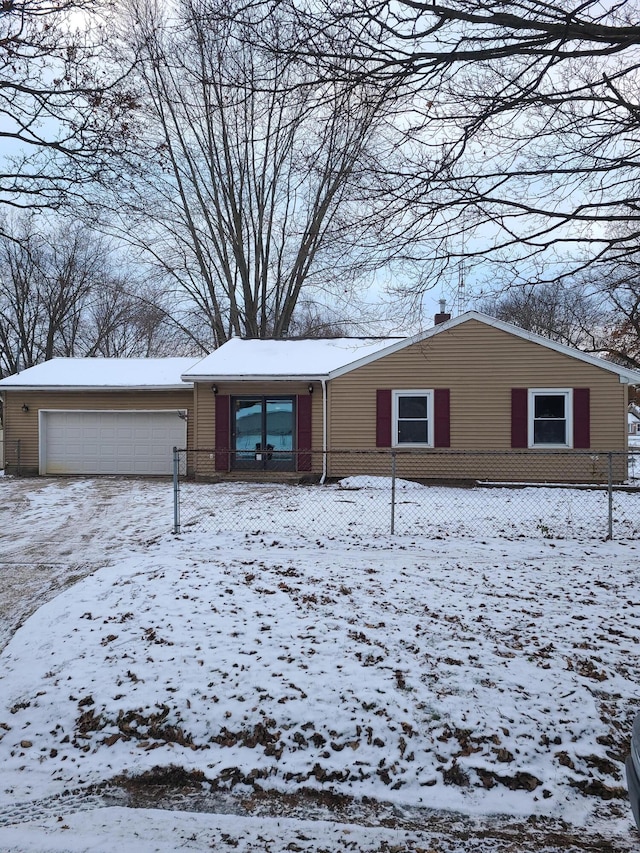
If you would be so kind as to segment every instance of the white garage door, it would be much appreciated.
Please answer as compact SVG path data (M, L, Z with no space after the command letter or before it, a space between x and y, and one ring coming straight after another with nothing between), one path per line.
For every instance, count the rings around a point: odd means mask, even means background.
M40 474L139 474L156 475L173 473L173 446L186 447L186 421L182 412L168 411L41 411Z

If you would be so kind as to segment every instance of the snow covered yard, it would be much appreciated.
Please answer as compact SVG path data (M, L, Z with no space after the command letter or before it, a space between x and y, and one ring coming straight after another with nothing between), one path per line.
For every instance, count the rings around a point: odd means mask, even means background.
M3 498L3 561L24 566L57 565L59 595L43 604L15 634L0 656L0 848L4 850L223 849L248 850L633 850L638 840L626 798L622 765L633 715L640 704L640 664L638 654L640 553L635 543L539 539L425 537L307 531L305 535L203 531L192 525L176 538L169 533L171 490L169 483L108 480L26 481L1 479ZM120 805L87 811L81 796L65 800L64 793L86 790L104 806L104 783L145 775L147 788L162 780L202 781L238 815L138 811L134 822ZM287 804L289 795L325 805L319 810L292 807L275 815L263 804L271 797ZM48 598L40 580L25 594L33 602ZM98 569L65 589L64 567L73 577ZM254 486L237 486L239 498L250 503ZM312 490L321 514L325 490ZM366 488L350 493L355 501L368 500ZM17 607L21 591L14 585L11 595ZM326 796L344 805L329 808Z
M563 486L486 484L467 488L422 484L397 478L393 514L394 533L435 538L556 538L585 540L608 538L608 491L603 486L568 487ZM306 535L310 529L321 535L372 535L391 531L392 497L390 477L353 476L325 486L287 486L270 483L254 483L249 491L245 482L222 482L214 485L189 481L180 483L180 528L185 529L242 531L251 530L272 531L289 536ZM640 539L640 489L622 487L613 489L611 511L612 539Z

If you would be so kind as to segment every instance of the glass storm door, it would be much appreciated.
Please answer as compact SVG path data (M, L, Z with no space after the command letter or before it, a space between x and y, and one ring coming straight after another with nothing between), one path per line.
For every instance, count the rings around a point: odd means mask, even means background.
M294 441L295 408L293 397L246 396L233 398L232 407L232 421L234 462L233 467L237 470L295 470Z

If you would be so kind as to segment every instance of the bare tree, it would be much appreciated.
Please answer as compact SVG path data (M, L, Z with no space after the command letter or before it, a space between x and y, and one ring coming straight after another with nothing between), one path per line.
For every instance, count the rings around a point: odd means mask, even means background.
M493 316L554 340L597 354L628 367L640 369L640 266L628 261L624 263L600 263L565 281L514 286L500 289L492 296L477 299L479 309Z
M137 285L133 276L116 272L111 250L106 241L78 224L70 225L64 221L50 221L31 214L17 217L7 224L0 239L0 374L6 375L58 356L143 356L167 354L167 350L197 352L186 333L173 322L165 294L150 291Z
M311 302L301 301L297 306L289 328L289 337L296 338L335 338L351 336L356 328L355 322L351 320L346 320L344 316L328 307Z
M134 20L127 29L136 36L131 49L140 55L141 108L138 129L142 145L137 160L130 158L124 169L125 179L112 206L111 227L144 250L157 268L172 276L183 296L182 306L207 318L214 346L231 336L282 337L293 329L296 307L303 293L314 292L306 300L351 310L353 284L361 267L371 264L375 253L375 228L364 198L365 175L384 153L388 91L376 85L347 86L332 79L319 80L277 46L292 41L291 22L275 8L266 16L267 4L248 21L238 21L226 6L219 8L199 0L179 0L171 14L150 2L136 4ZM370 250L358 252L364 234L369 234Z
M617 324L612 324L605 340L606 351L609 357L617 363L636 369L640 369L640 313L636 296L632 304L625 308L625 315L621 317Z
M12 372L58 355L67 355L73 352L83 305L90 292L97 259L89 253L87 245L78 228L66 234L56 234L57 239L50 242L35 224L35 216L25 216L14 223L0 241L0 335L2 343L3 371Z
M205 354L205 348L199 344L194 328L186 328L174 319L171 294L160 287L138 284L132 273L126 277L107 272L105 280L96 288L83 313L83 332L80 350L85 356L118 357L151 357L174 356L178 353L200 355Z
M604 326L608 322L609 312L600 295L583 283L571 285L556 282L513 287L493 297L481 299L478 307L485 313L555 341L589 351L601 351Z
M629 0L611 4L566 0L552 4L526 0L512 4L482 0L398 0L356 0L340 5L290 0L299 17L299 53L333 71L350 43L355 82L366 79L413 89L414 95L405 133L416 151L391 189L389 203L412 213L404 233L407 255L436 262L455 273L456 257L481 258L487 278L495 274L488 264L516 266L524 280L530 280L527 264L531 258L545 267L544 281L558 279L602 258L628 258L637 255L640 224L640 114L638 110L638 2ZM623 236L610 231L608 224L621 221L629 225Z
M613 262L601 265L596 269L590 269L582 276L582 280L591 288L606 318L602 334L599 341L599 348L609 358L616 362L636 369L640 368L640 264L625 259L624 263Z
M113 147L121 145L126 135L126 117L132 105L127 92L119 84L126 70L104 64L106 45L112 42L97 16L107 10L94 0L8 0L0 5L0 138L3 154L0 170L0 205L13 208L58 207L101 176Z

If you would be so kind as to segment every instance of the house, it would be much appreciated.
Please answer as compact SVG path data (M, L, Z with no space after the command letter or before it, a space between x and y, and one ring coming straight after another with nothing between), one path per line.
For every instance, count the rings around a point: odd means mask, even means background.
M378 340L345 339L313 341L232 340L182 374L194 384L194 446L215 448L215 453L197 457L194 474L201 477L237 475L250 470L261 476L286 470L326 477L390 472L388 455L365 452L396 449L400 475L416 476L416 460L409 451L428 453L435 455L448 454L437 470L442 478L594 481L594 457L606 451L627 450L626 417L629 384L640 384L640 373L527 332L512 325L472 311L452 320L441 314L435 327L410 338ZM523 450L521 460L512 460L508 475L496 474L495 451ZM573 467L560 469L551 452L575 455ZM361 455L338 453L347 448ZM622 467L616 479L624 479Z
M630 404L627 415L628 445L630 450L634 451L635 456L630 460L630 464L636 470L638 462L638 451L640 447L640 414L636 405Z
M193 364L194 358L134 359L85 358L58 358L43 363L0 381L0 388L4 401L4 457L6 473L41 474L169 474L172 470L172 448L192 442L193 386L181 379L181 374Z
M48 473L103 473L94 460L104 455L112 467L118 454L101 452L98 427L117 410L131 428L147 412L145 429L162 433L158 412L189 415L181 430L161 438L167 456L172 445L199 449L189 456L189 472L197 478L258 477L334 478L357 473L388 473L390 452L396 451L399 475L429 477L437 478L593 481L595 460L608 451L627 451L628 386L640 384L640 374L473 311L452 319L441 313L435 327L409 338L351 338L316 340L232 340L200 361L183 359L179 375L167 371L165 386L141 374L126 385L127 360L114 360L99 384L98 365L81 367L69 360L56 360L0 381L5 400L5 453L8 471L15 469L15 441L21 444L21 471ZM507 473L496 470L496 452L518 450ZM137 453L130 453L128 473L165 473L158 470L138 470ZM128 446L133 439L122 427L118 446ZM557 466L559 455L572 458L571 468ZM622 462L615 479L625 479ZM419 475L415 464L418 452L422 461Z

